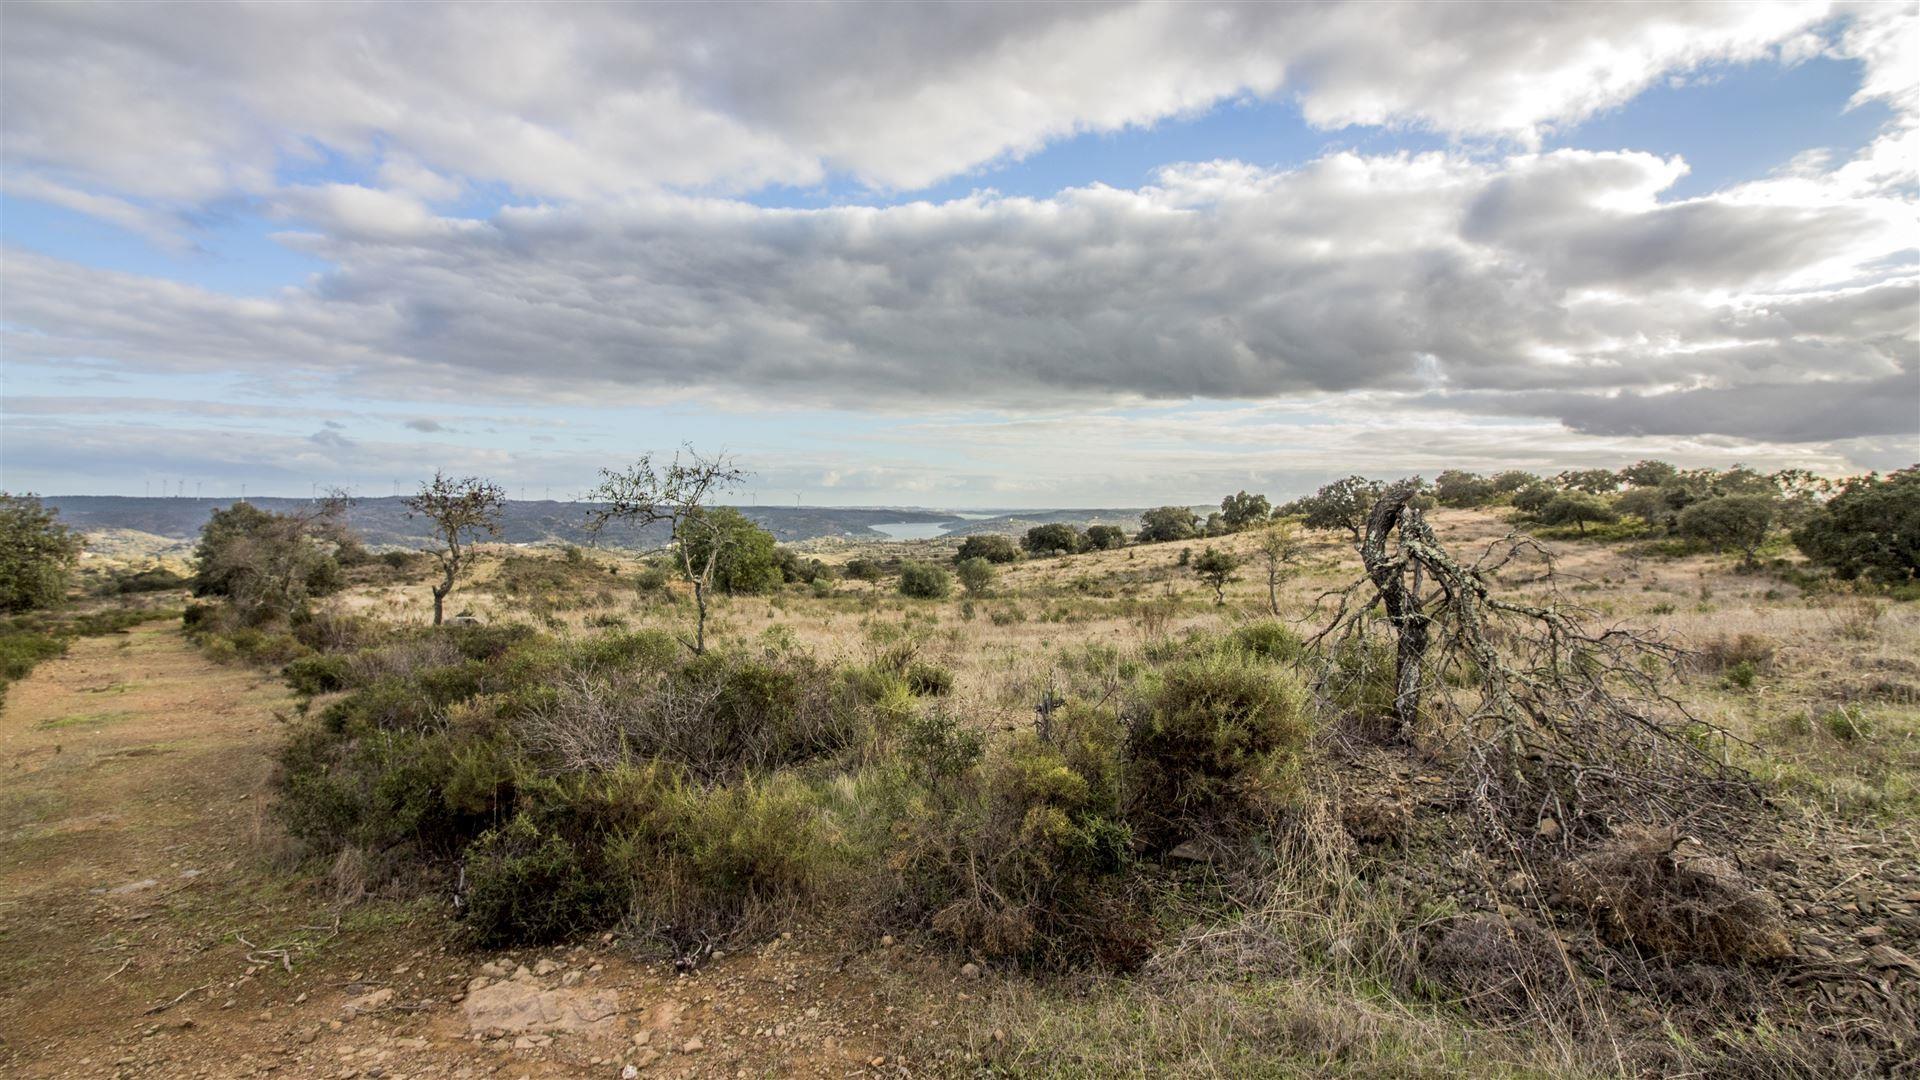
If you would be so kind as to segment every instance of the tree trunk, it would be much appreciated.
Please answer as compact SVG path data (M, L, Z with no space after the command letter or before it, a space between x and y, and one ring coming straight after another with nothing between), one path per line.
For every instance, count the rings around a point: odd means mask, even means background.
M1405 513L1417 513L1406 506L1416 493L1411 487L1393 489L1382 495L1369 517L1366 537L1361 546L1361 555L1369 575L1380 594L1387 617L1396 634L1395 716L1400 739L1410 740L1419 714L1423 661L1429 645L1430 618L1421 612L1418 598L1419 582L1417 570L1410 586L1404 575L1406 567L1388 556L1387 541Z
M694 588L697 610L696 634L693 651L696 656L704 654L704 628L708 612L708 605L705 587L702 581L695 579Z
M1280 615L1277 598L1277 589L1278 575L1275 568L1270 565L1268 573L1269 597L1269 604L1270 614L1277 619Z
M432 623L435 627L442 625L443 617L443 602L447 592L444 587L434 587L432 591L433 601L433 618Z

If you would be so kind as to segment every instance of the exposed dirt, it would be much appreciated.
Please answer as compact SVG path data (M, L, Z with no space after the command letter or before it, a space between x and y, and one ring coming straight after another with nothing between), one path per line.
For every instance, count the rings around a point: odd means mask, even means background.
M850 950L804 930L681 973L610 936L573 949L472 954L448 939L446 913L432 902L377 902L336 910L320 876L278 864L265 810L272 755L290 699L272 674L211 664L183 640L174 624L155 622L120 635L82 640L9 691L0 725L0 987L0 1072L26 1076L514 1076L697 1076L849 1076L936 1072L969 1036L944 1032L982 991L950 962L879 942ZM530 1026L504 1031L499 1010L469 1014L466 996L490 984L480 1003L519 1005Z

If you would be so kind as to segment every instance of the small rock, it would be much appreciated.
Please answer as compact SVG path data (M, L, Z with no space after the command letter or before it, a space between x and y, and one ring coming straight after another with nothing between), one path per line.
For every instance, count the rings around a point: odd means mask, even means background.
M1537 824L1537 834L1543 839L1551 841L1559 836L1562 830L1559 821L1550 817L1542 817Z
M561 976L560 983L561 986L570 988L579 985L582 981L584 977L582 973L578 971L568 971Z
M384 1008L392 1004L396 995L392 988L380 988L351 999L345 1004L345 1010L349 1016Z
M895 943L895 938L890 934L881 936L880 943L883 948L891 948Z
M565 965L548 958L541 958L534 967L533 972L536 976L546 976L554 973L562 969Z
M640 1070L638 1066L630 1063L624 1066L621 1071L622 1080L635 1080L639 1075Z
M981 973L980 967L976 963L968 962L961 967L960 972L962 977L969 979L977 979Z
M694 1036L686 1040L681 1047L682 1052L689 1053L696 1053L704 1050L704 1041L698 1036Z

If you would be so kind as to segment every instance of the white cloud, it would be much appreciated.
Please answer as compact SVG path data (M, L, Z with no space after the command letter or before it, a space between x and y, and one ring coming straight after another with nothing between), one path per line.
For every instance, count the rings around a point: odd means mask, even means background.
M450 199L465 180L497 181L525 194L567 200L669 188L743 190L771 183L810 185L842 172L879 187L911 190L1072 134L1138 127L1242 97L1296 97L1311 123L1421 126L1460 136L1529 140L1627 100L1664 75L1712 62L1806 55L1809 30L1830 16L1827 4L1422 4L1333 6L1144 3L1135 5L482 5L8 5L0 105L7 169L67 189L197 206L229 195L270 193L283 173L330 153L367 163L386 185L425 199ZM1910 25L1869 6L1837 48L1870 64L1865 97L1910 95L1897 72L1912 50Z

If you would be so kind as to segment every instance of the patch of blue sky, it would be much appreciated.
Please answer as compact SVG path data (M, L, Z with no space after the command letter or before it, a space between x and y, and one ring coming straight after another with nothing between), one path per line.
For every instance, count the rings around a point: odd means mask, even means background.
M1820 57L1789 66L1768 62L1712 66L1651 88L1623 104L1546 141L1546 148L1574 147L1593 150L1631 149L1685 158L1692 170L1664 194L1669 200L1699 196L1772 174L1807 150L1828 150L1834 162L1844 161L1866 146L1893 116L1890 109L1879 100L1847 107L1862 78L1857 61Z
M197 214L179 230L179 244L168 244L85 214L36 200L0 195L0 235L8 245L103 270L163 278L231 295L262 297L328 269L328 263L276 241L272 234L287 229L287 224L267 218L258 207L235 203Z

